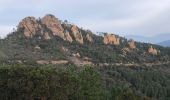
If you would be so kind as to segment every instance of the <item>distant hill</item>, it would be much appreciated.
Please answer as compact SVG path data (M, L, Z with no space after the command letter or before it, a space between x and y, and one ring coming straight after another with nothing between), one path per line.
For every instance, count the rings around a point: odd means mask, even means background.
M168 41L164 41L157 44L165 47L170 47L170 40L166 40Z
M130 35L124 36L128 39L135 39L133 40L138 41L142 42L149 43L157 44L163 41L170 40L170 33L165 33L167 34L161 34L153 36L148 37L137 35Z

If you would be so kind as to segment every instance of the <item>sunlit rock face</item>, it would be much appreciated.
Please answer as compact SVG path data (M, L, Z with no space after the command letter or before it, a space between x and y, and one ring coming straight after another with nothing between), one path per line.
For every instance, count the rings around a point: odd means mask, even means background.
M87 32L86 38L89 42L93 42L94 41L93 38L93 33L91 31L87 30L86 32Z
M49 30L51 30L54 36L58 36L63 39L65 40L64 31L64 30L61 25L60 21L58 20L59 19L52 15L47 15L45 16L41 19L41 23L46 26Z
M50 37L48 32L45 32L44 35L44 39L48 40L52 38Z
M83 44L84 43L82 34L80 33L77 26L73 25L71 28L71 30L76 41L80 43L81 44Z
M73 40L72 37L71 37L69 32L67 30L65 33L65 39L70 42L74 41Z
M36 33L41 27L37 22L35 17L27 17L25 18L19 23L18 28L25 30L24 31L24 36L28 38L29 38L36 34Z
M75 25L68 24L69 27L65 27L65 28L62 26L63 24L60 20L53 15L49 14L45 16L44 17L37 20L35 17L27 17L22 20L19 24L18 27L19 29L23 29L24 31L24 36L28 38L32 38L35 34L37 34L41 36L46 40L48 40L56 36L57 36L71 43L74 41L76 41L81 44L85 43L84 42L83 35L82 35L80 30L79 32L79 28ZM91 35L89 34L87 34L84 38L85 38L90 42L94 41L93 40ZM67 26L66 23L65 25Z
M136 49L136 45L134 40L130 40L128 43L130 48L132 49Z
M111 44L116 45L120 45L120 38L118 38L113 34L109 34L104 36L104 41L103 39L104 44Z
M149 46L148 53L153 55L157 55L158 53L157 49L156 49L151 46L150 48Z

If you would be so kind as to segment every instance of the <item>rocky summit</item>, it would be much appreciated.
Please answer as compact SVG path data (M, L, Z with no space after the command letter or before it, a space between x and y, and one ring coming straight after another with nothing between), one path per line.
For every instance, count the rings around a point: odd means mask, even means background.
M18 29L23 29L24 31L24 36L28 38L32 38L33 36L37 34L41 34L42 35L44 39L49 39L53 38L50 36L57 36L63 39L64 40L68 40L66 41L72 42L73 40L73 39L81 44L83 44L83 39L82 35L79 31L79 28L75 25L66 25L67 30L66 28L65 30L62 26L62 25L61 21L53 15L49 15L51 14L45 16L41 19L39 19L39 20L34 17L27 17L22 20L18 26ZM87 35L87 39L90 41L92 41L92 37L91 39L90 35ZM70 32L68 31L69 29L70 31Z
M25 18L19 23L18 28L20 29L21 27L24 31L25 38L26 37L30 38L35 35L38 30L42 28L41 27L36 20L36 18L34 17L27 17Z

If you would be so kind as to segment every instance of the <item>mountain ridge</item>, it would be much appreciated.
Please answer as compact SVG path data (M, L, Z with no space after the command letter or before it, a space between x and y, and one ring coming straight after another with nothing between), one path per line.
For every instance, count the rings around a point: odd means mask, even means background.
M153 36L147 36L133 35L125 35L126 38L131 39L131 38L137 41L148 43L158 44L159 43L163 41L170 40L170 34L168 33L164 33L166 34L160 34Z
M163 41L159 43L156 44L166 47L170 47L170 40L165 40L167 41Z
M147 43L143 43L132 40L129 40L123 37L113 34L105 33L101 33L104 35L97 35L89 30L85 30L77 26L64 21L64 22L55 17L54 15L49 14L41 18L37 19L34 17L27 17L22 20L19 24L16 31L10 34L2 41L1 46L2 55L5 61L12 62L21 62L21 63L30 61L31 62L42 64L60 64L73 63L77 65L105 63L111 64L112 63L134 63L153 62L157 62L165 60L163 59L169 60L169 54L168 49L161 47L162 46ZM5 59L4 55L7 57Z

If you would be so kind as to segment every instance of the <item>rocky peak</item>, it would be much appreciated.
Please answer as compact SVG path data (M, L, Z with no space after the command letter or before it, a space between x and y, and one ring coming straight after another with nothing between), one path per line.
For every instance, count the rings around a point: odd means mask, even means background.
M36 18L34 17L27 17L25 18L19 23L18 28L24 29L24 36L28 38L29 38L36 34L37 31L39 30L40 26L36 20Z
M75 40L81 44L83 44L83 37L81 33L79 31L77 26L73 25L72 24L71 30L75 39Z
M151 46L150 48L149 46L148 53L153 55L157 55L158 51L157 53L157 49L156 49Z
M48 15L44 16L41 20L41 23L47 27L45 28L47 28L52 31L53 35L55 36L59 36L61 38L65 40L65 37L63 31L64 33L64 30L62 26L61 25L60 21L57 19L59 18L57 18L53 15Z
M120 38L118 38L113 34L106 34L104 37L104 41L103 39L104 44L111 44L116 45L120 45Z
M130 48L133 49L137 48L136 47L135 41L134 40L130 40L128 43Z

